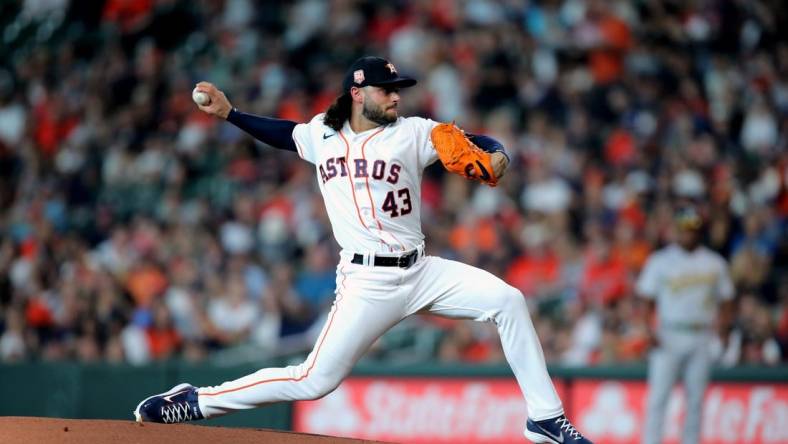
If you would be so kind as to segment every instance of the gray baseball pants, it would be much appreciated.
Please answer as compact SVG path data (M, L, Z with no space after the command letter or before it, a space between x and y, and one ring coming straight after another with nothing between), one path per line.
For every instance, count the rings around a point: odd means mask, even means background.
M711 342L711 332L707 330L696 331L675 329L677 330L660 332L660 346L652 351L649 357L647 410L643 440L643 444L661 444L664 431L664 422L670 394L679 377L682 377L686 396L685 410L686 414L681 440L682 444L700 444L703 398L708 383L711 365L709 346Z

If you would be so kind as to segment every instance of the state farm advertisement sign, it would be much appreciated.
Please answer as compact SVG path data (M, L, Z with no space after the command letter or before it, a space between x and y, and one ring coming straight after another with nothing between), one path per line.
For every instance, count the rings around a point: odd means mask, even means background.
M320 400L295 403L294 427L296 431L405 443L526 443L522 435L526 414L526 406L516 382L512 379L358 378L352 378L345 381L335 392ZM745 443L788 443L788 384L715 383L710 386L705 399L702 444ZM574 423L594 442L614 444L638 444L641 440L647 390L646 384L640 381L574 380L568 387L556 380L556 386ZM679 444L684 414L684 399L682 390L676 389L669 400L665 422L666 426L665 444Z
M702 444L741 443L788 443L788 384L712 383L705 394L702 428ZM647 384L639 381L628 382L610 381L578 380L573 382L571 392L573 409L571 415L576 426L595 441L613 444L639 443L646 411ZM680 444L685 413L685 400L683 390L676 388L672 393L666 409L664 444Z
M525 441L522 432L526 418L526 406L518 385L513 379L484 379L372 378L351 378L342 383L338 389L321 400L295 403L294 430L305 432L406 443L472 443L499 444Z

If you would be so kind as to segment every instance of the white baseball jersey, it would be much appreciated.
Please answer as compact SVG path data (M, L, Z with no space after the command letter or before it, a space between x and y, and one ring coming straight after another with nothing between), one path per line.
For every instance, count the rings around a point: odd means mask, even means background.
M389 253L411 250L422 244L424 237L421 228L421 181L424 168L438 158L431 141L430 132L438 123L421 117L400 117L393 123L358 133L354 132L347 121L339 132L323 124L323 114L318 114L308 123L297 125L292 132L299 156L315 165L317 178L336 240L345 252L362 253Z
M728 272L725 260L717 253L701 245L690 253L677 245L670 245L656 252L650 256L637 282L637 291L644 297L656 300L658 316L662 324L677 323L687 323L711 325L715 318L718 302L732 299L734 295L734 288Z

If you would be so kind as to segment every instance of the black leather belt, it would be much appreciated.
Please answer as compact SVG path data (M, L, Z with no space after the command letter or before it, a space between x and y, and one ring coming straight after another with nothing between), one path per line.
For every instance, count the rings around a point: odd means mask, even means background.
M417 249L400 256L374 256L374 266L408 268L415 264L419 256L418 249ZM351 262L355 264L364 264L364 256L360 254L354 254L353 258Z

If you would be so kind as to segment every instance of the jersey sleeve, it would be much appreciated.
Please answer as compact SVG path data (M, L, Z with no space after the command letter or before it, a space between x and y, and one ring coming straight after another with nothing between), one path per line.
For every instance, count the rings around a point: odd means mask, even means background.
M659 290L660 277L659 276L659 256L651 256L647 261L636 283L636 290L639 296L648 299L655 299Z
M309 123L302 123L295 126L292 133L293 140L296 146L296 151L301 158L313 164L317 163L317 153L319 145L322 140L322 135L323 131L334 131L326 126L323 121L323 113L316 115Z
M728 270L727 264L724 259L720 257L719 260L719 270L716 287L717 291L717 296L719 300L726 301L733 299L735 295L735 288L729 273Z
M422 169L435 162L438 158L437 153L432 143L431 136L431 131L439 123L430 119L418 117L411 117L407 119L412 126L416 141L417 156L419 165Z

